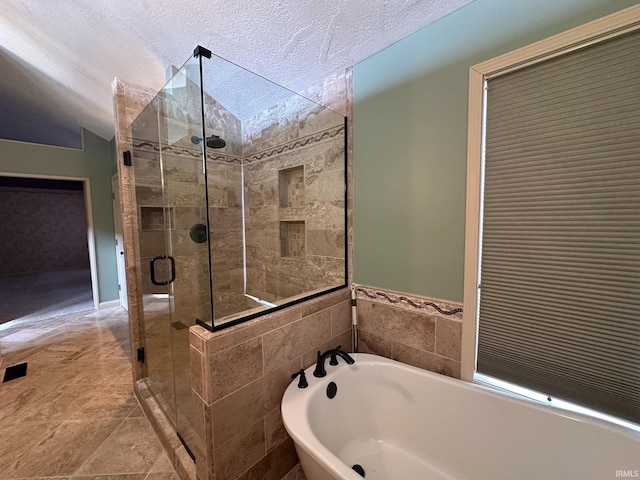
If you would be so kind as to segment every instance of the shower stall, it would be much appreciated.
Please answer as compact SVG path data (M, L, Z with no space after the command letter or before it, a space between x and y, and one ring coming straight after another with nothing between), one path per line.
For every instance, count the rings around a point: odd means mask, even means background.
M191 385L189 361L189 327L198 323L213 332L346 286L347 281L346 216L346 117L214 55L204 47L199 47L130 125L124 162L135 202L134 243L131 247L136 258L137 288L132 293L140 306L139 322L144 344L142 355L147 384L188 449L198 448L191 420Z

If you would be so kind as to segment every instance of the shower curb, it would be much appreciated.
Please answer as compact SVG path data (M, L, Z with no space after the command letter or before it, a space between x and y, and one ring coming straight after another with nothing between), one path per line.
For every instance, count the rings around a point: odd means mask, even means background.
M141 379L134 383L134 391L141 407L146 417L150 423L177 474L181 480L196 480L196 467L194 462L179 438L172 424L153 395L153 394L145 379Z

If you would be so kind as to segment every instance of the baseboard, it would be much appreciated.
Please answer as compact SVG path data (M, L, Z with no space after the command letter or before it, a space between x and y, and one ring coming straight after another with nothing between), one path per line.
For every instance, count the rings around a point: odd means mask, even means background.
M98 306L98 310L100 310L120 306L120 301L121 300L117 299L115 300L104 302L100 302Z

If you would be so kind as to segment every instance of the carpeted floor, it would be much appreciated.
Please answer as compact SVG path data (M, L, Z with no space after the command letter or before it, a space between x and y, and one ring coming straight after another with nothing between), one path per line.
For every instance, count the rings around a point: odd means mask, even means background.
M90 269L69 269L57 271L5 276L0 276L0 324L13 320L23 319L28 320L36 320L94 309L90 273Z

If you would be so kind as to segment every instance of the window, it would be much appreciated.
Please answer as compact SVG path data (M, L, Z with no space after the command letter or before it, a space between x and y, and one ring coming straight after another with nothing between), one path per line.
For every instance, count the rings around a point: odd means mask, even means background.
M462 377L469 380L484 375L640 424L640 94L640 28L640 7L634 7L472 68L470 75L470 108L467 223Z

